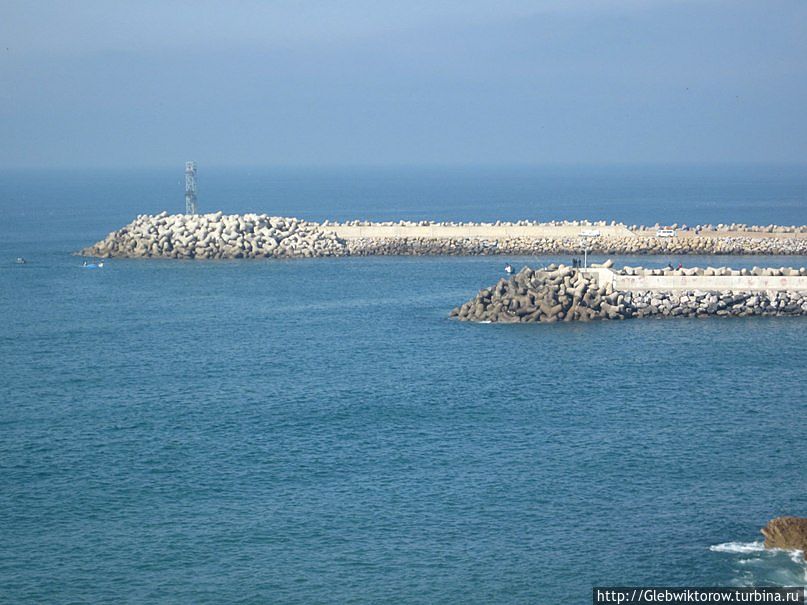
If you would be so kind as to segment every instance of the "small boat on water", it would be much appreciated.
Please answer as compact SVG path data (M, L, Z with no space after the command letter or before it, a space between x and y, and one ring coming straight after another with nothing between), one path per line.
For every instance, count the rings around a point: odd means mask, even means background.
M27 260L25 258L21 257L17 257L16 260L16 264L27 264Z
M104 263L103 261L95 262L90 262L84 261L82 267L86 269L97 269L102 268L104 267Z
M505 265L504 271L509 275L513 273L513 268L509 263Z

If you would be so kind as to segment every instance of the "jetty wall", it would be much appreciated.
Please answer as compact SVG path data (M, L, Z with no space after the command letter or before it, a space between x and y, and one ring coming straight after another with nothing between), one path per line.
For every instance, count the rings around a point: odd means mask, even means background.
M696 269L679 270L660 275L628 275L620 274L608 268L591 268L586 271L595 276L600 284L611 284L615 290L632 292L651 291L677 292L682 291L734 291L751 292L774 291L807 291L807 271L796 269L776 270L777 273L794 272L787 275L741 275L739 270L735 270L736 275L708 275L698 274Z
M465 224L433 223L423 221L425 224L337 224L324 227L343 239L444 239L453 240L476 239L502 240L521 238L572 238L579 237L582 230L587 230L579 225L535 223L524 224L512 223L493 224L489 223L469 223ZM624 225L608 225L586 228L598 231L602 237L637 237Z
M476 296L451 311L449 316L464 321L491 323L553 323L559 321L621 320L635 318L789 316L807 316L807 269L788 269L788 275L773 276L765 275L622 275L608 267L585 269L551 265L537 270L526 267L515 275L479 292ZM689 280L689 287L679 287L683 279ZM691 286L695 279L700 287Z
M141 215L129 224L111 233L104 239L80 251L81 255L103 257L210 259L396 255L582 255L585 249L592 253L612 255L658 254L673 255L698 254L726 254L807 255L807 227L749 227L747 231L705 232L699 229L683 231L678 236L664 238L632 230L621 224L600 222L574 221L543 223L528 221L485 223L420 222L378 223L353 221L344 223L314 222L291 218L252 214L238 215L209 214L201 215L169 215L165 212L157 215Z

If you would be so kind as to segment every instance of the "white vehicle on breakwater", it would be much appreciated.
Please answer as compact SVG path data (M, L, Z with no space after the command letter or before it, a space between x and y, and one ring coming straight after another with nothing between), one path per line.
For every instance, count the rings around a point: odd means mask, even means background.
M599 230L593 229L587 229L589 230L584 230L580 232L580 236L583 237L598 237L602 234Z
M676 237L678 232L674 229L658 229L656 232L656 237L665 238Z

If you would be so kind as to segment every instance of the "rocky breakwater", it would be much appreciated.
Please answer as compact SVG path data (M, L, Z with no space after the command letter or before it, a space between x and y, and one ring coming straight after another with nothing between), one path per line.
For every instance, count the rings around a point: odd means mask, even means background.
M736 269L732 269L728 267L686 268L672 269L668 268L652 269L646 269L639 267L624 267L615 271L615 275L628 276L679 277L694 277L698 276L713 277L807 277L807 268L765 267L759 267ZM596 268L600 266L595 264L591 266Z
M520 237L492 238L465 237L451 238L425 237L375 237L346 239L349 254L356 256L395 255L408 256L465 256L500 255L523 256L562 255L584 255L584 247L579 238L569 237ZM589 254L622 255L807 255L807 239L794 239L730 237L695 237L687 239L666 239L646 237L606 237L590 238L587 248Z
M111 233L103 240L81 251L83 255L93 256L189 258L212 259L216 258L295 257L396 255L555 255L559 254L582 255L585 245L591 253L628 255L643 254L683 255L688 254L742 254L797 255L807 254L807 237L801 227L744 227L746 231L682 231L674 237L657 237L655 232L642 234L616 222L558 221L544 223L533 221L483 223L418 221L380 222L355 221L314 223L297 219L254 214L236 215L211 214L199 215L169 215L165 212L154 216L141 215L128 225Z
M546 236L542 237L522 236L492 237L434 237L425 235L421 237L366 237L345 239L350 254L356 256L393 255L420 256L454 255L459 256L492 255L532 256L551 255L584 255L584 245L579 237L563 236ZM698 236L686 238L665 238L626 236L601 236L588 239L587 246L588 253L610 255L807 255L807 239L738 237Z
M196 259L248 258L287 258L341 256L347 253L346 245L334 233L322 229L318 223L302 221L295 218L273 217L261 214L225 215L221 213L198 215L169 215L164 212L157 215L140 215L133 222L110 234L103 240L80 251L80 255L100 257L146 257Z
M660 254L671 255L701 254L706 255L748 254L787 255L807 254L807 228L798 226L791 227L730 225L739 231L728 231L729 226L708 226L710 230L685 227L672 236L659 237L656 231L614 222L566 221L540 222L523 220L512 222L478 223L458 222L406 221L374 223L366 221L352 221L341 223L323 223L323 228L332 230L345 241L351 255L532 255L583 254L584 245L593 253L616 255Z
M565 266L550 265L541 269L525 268L508 279L500 279L494 286L482 290L473 298L451 311L450 316L462 321L508 323L608 320L620 320L645 317L770 316L807 315L807 291L735 291L731 290L635 291L616 289L612 280L602 284L597 273ZM603 268L611 267L610 260Z

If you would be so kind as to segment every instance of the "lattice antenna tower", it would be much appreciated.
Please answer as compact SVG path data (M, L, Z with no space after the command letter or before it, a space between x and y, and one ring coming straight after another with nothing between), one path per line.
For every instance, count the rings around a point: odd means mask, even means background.
M189 161L185 163L185 214L197 214L197 165L195 161Z

